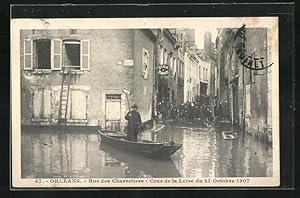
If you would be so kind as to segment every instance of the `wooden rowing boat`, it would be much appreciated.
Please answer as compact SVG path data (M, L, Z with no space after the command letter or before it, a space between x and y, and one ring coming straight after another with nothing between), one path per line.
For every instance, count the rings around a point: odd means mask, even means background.
M99 132L101 139L101 143L105 143L117 148L128 151L141 154L146 156L149 157L166 159L168 158L178 150L182 147L182 146L183 145L174 143L173 141L161 143L144 140L136 142L134 142L126 140L126 136L118 134L119 133L111 133L111 131L99 130Z

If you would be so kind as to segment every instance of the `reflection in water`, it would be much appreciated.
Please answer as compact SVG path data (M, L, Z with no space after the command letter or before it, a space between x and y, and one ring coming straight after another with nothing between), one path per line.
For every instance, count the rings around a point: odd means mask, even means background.
M135 177L181 177L174 163L170 160L161 160L153 159L138 155L134 155L128 152L123 151L106 144L101 144L100 149L106 153L106 165L110 166L111 165L115 165L116 163L120 166L126 167L125 168L124 176L132 178Z
M166 161L155 160L116 149L111 146L100 144L100 138L98 134L90 133L68 133L64 134L53 131L40 133L36 132L32 133L23 131L22 136L22 177L26 178L41 177L83 177L87 178L96 177L101 178L124 177L233 177L272 176L272 149L264 145L251 136L241 136L234 140L224 140L219 132L208 129L182 128L169 126L158 132L145 132L142 137L153 141L163 142L171 140L183 144L182 149L178 150L172 157L172 160Z

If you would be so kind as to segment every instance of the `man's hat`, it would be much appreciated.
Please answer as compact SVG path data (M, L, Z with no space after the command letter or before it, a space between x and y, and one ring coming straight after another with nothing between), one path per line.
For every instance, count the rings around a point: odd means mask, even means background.
M132 104L132 108L138 108L138 107L135 103L133 106Z

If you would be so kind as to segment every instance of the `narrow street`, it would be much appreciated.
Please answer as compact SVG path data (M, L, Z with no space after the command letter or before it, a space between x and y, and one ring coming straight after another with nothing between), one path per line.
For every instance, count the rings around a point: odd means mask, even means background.
M241 131L237 139L229 140L224 139L221 133L210 128L202 128L190 127L174 124L169 124L156 132L147 131L143 133L143 139L147 139L159 142L172 140L178 143L182 143L183 147L173 155L171 160L167 161L160 161L142 157L129 153L124 152L109 146L101 144L100 137L93 131L84 131L77 133L68 133L62 134L55 131L51 131L39 133L39 131L23 131L22 136L22 178L53 177L110 178L117 177L265 177L272 176L272 148L260 142L253 136L243 136Z

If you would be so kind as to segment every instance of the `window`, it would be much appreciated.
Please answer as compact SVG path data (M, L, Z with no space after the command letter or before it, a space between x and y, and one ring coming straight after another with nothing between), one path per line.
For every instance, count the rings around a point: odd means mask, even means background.
M148 79L149 75L148 70L149 72L150 56L148 50L147 50L143 48L142 55L142 76L144 79Z
M201 80L201 66L199 66L199 70L197 71L199 71L198 76L199 74L199 80Z
M82 41L74 40L67 40L63 41L60 39L55 38L53 39L35 39L37 40L25 39L24 42L24 49L23 54L24 60L23 62L24 66L24 70L35 70L39 69L56 70L60 70L64 67L70 67L76 70L90 70L90 40L80 40Z
M71 119L83 120L87 119L87 94L82 90L72 90L71 93Z
M80 41L64 41L64 53L63 66L66 67L72 68L76 70L79 70L80 68Z
M206 79L208 82L208 69L206 67Z
M51 69L51 65L50 60L51 59L50 55L51 49L50 50L51 44L51 40L49 39L43 39L39 40L35 40L35 42L34 43L36 52L35 53L35 68L38 69Z
M177 61L175 57L174 56L173 63L173 68L174 66L173 71L174 72L173 75L176 76L177 68Z
M121 100L121 94L106 94L106 99L111 100Z
M167 64L168 56L167 51L168 50L164 49L164 60L163 61L165 65Z
M25 39L24 42L24 70L41 69L51 69L51 44L51 40L49 39L43 39L35 40Z
M173 75L174 70L173 66L174 67L173 63L173 59L171 55L169 57L169 63L171 71L170 70L170 75Z
M181 61L181 70L180 74L181 72L181 77L185 76L184 75L184 62Z
M47 119L51 118L51 90L43 88L37 88L33 90L33 101L32 99L33 105L33 118L43 119Z
M160 48L160 60L159 64L162 65L164 64L164 49L161 45Z

